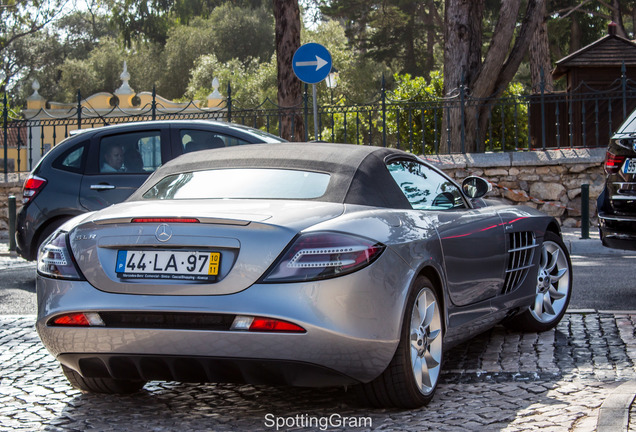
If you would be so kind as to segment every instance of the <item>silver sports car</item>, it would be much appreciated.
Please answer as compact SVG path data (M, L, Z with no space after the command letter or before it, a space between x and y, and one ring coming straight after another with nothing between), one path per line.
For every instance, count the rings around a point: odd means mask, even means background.
M45 346L60 362L64 373L73 386L87 392L122 393L138 391L148 380L172 380L188 382L238 382L308 386L356 385L367 402L376 406L418 407L430 402L438 383L446 349L499 323L534 333L554 327L564 315L572 292L572 266L556 220L531 208L510 206L484 200L490 184L478 177L468 177L460 187L439 170L410 154L395 149L339 144L285 143L226 148L186 154L158 169L126 202L72 219L49 237L39 250L37 286L38 304L37 330Z

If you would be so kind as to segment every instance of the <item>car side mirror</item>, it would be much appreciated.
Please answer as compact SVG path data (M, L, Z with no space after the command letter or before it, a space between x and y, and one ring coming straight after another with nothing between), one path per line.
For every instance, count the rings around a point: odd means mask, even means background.
M486 180L480 177L475 176L471 176L464 179L462 183L462 189L465 195L473 199L482 197L492 190L492 185Z

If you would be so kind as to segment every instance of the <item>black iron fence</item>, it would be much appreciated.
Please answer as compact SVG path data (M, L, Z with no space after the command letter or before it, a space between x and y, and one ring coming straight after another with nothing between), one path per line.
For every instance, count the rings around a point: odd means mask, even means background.
M461 117L462 130L459 151L466 152L465 131L471 113L478 112L483 121L472 122L480 129L474 134L478 151L524 151L538 149L600 147L607 145L609 137L636 107L636 83L623 74L620 79L603 90L593 89L584 84L567 92L530 94L487 99L472 98L469 91L462 87L451 97L422 101L415 96L408 100L400 100L383 86L376 100L363 104L351 104L343 100L318 107L318 136L314 136L314 115L307 87L301 104L293 107L280 107L268 99L256 108L242 107L239 101L233 99L231 88L227 87L227 96L219 106L210 109L192 101L177 108L164 106L153 90L151 101L142 106L138 97L133 98L133 109L124 109L119 105L117 96L112 95L109 110L94 109L78 94L76 105L54 110L44 108L17 113L10 109L5 95L3 107L3 125L2 134L4 153L4 173L30 171L41 155L68 136L72 130L98 127L125 122L161 119L215 119L247 125L279 135L282 117L303 118L305 126L305 136L291 138L295 141L316 140L393 147L419 154L444 154L452 152L451 134L444 130L453 114Z

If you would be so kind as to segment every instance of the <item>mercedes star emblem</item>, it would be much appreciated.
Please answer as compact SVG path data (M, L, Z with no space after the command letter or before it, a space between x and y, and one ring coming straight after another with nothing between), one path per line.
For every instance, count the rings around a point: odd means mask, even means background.
M169 240L172 236L172 231L168 224L162 224L157 227L157 228L155 232L155 236L157 240L161 242L165 242Z

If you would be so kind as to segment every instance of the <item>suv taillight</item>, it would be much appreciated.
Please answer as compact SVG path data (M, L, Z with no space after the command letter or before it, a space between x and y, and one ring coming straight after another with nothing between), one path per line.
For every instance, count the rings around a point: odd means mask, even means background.
M604 167L607 174L613 174L617 173L624 162L626 158L625 156L614 155L608 151L606 154L605 163Z
M26 179L23 188L23 204L30 202L34 198L37 193L43 189L47 182L45 179L32 175Z

